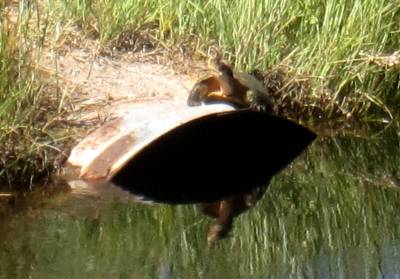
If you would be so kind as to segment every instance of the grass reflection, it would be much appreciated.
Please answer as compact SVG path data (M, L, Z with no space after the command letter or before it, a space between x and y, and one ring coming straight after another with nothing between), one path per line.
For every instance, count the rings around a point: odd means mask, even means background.
M399 186L399 173L398 168L400 155L398 136L394 131L390 131L374 139L325 138L318 141L289 167L273 179L269 188L261 201L251 210L237 218L230 237L211 248L207 246L206 231L210 221L199 212L196 206L152 206L140 204L111 201L104 202L94 199L72 197L58 204L51 204L39 210L27 210L3 225L0 243L0 278L137 278L384 278L392 278L400 275L400 216L400 188L391 186Z

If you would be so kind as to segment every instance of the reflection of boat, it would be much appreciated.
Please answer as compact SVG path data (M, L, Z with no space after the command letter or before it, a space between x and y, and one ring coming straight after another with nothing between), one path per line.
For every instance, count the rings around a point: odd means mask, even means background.
M197 203L204 214L214 219L208 230L208 240L210 244L227 235L231 228L235 217L253 207L266 190L270 178L289 163L314 140L315 134L303 127L290 121L267 114L246 110L237 110L225 105L214 105L195 107L188 107L173 103L163 103L132 111L124 117L113 120L90 135L73 149L68 162L79 169L81 178L92 181L108 180L135 195L151 201L171 203Z
M236 110L224 105L214 105L191 108L173 103L164 103L133 112L100 128L82 142L72 151L69 163L79 167L81 177L87 179L104 178L135 194L148 197L153 200L176 203L210 202L251 190L252 188L266 183L270 178L291 161L314 140L315 134L303 127L290 121L267 114L244 110Z

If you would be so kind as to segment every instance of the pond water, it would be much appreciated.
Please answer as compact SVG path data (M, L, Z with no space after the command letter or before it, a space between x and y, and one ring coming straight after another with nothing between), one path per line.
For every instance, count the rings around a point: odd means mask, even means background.
M290 165L273 178L267 191L256 205L236 218L229 236L211 246L207 245L207 229L212 220L202 214L196 205L182 205L178 206L140 203L123 200L114 195L64 192L42 202L29 203L29 199L15 206L11 213L0 220L0 278L247 278L400 278L400 153L399 134L395 129L363 137L333 137L320 138L305 152Z

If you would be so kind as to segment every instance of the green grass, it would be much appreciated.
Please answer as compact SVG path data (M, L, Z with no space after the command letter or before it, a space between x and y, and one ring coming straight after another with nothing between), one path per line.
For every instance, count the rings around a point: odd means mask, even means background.
M35 14L33 9L28 9L22 1L19 6L18 12L15 16L5 13L5 5L0 3L2 14L0 25L0 141L0 186L7 186L27 188L31 186L33 182L39 178L46 177L54 167L54 159L59 153L57 146L60 139L48 124L55 115L62 112L58 110L59 100L54 91L50 91L38 77L33 58L40 54L40 43L45 35L38 32L34 18Z
M53 1L50 10L59 16L63 24L78 24L88 33L95 35L104 42L112 41L121 42L121 37L130 32L139 39L139 31L147 32L155 39L170 46L180 44L194 52L200 50L204 53L215 47L225 55L226 59L239 69L248 71L256 68L265 71L263 76L273 90L278 104L287 112L299 108L291 102L285 101L287 96L301 104L300 113L326 118L335 118L339 116L355 117L370 121L382 121L382 117L389 119L400 106L399 81L400 55L399 51L400 39L400 5L397 1L374 0L346 0L334 1L310 0L304 1L240 0L236 1L224 0L194 0L190 1L178 0L173 1L157 0L128 1L124 0L98 1L74 0L76 1Z
M184 50L185 54L205 59L219 52L238 70L251 71L255 69L272 93L280 114L294 118L306 118L310 120L327 119L346 122L350 119L365 121L386 122L397 117L400 106L400 20L400 4L395 1L373 0L345 0L335 1L308 0L304 1L240 0L235 1L225 0L111 0L29 1L23 0L18 2L0 1L1 14L0 25L0 183L18 181L24 184L49 173L52 165L52 156L56 154L62 133L58 135L49 124L61 111L62 97L57 94L57 90L50 90L35 68L34 60L41 55L40 50L44 42L56 47L68 41L69 35L84 34L89 38L97 39L106 47L139 51L158 47ZM5 7L16 5L18 12L12 21Z

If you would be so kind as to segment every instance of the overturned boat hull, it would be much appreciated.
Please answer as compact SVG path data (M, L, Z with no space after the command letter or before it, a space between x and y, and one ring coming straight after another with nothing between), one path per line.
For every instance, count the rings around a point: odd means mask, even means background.
M316 135L306 128L291 121L267 114L246 110L234 110L227 106L216 105L191 108L164 105L162 112L125 126L132 127L121 132L121 122L131 123L135 120L132 115L124 120L119 119L119 124L115 122L118 131L107 135L106 130L110 130L110 125L97 131L75 148L69 161L81 168L80 174L83 179L106 179L136 195L142 196L155 201L174 203L190 203L215 201L228 196L232 196L251 191L257 187L267 184L271 177L287 165L296 157L315 139ZM90 148L92 142L98 141L98 149ZM77 158L86 151L86 156L82 156L80 166Z
M212 201L250 191L256 187L267 184L270 178L292 161L296 157L315 139L315 134L303 127L287 120L270 115L246 110L213 114L201 117L184 124L168 132L137 153L116 173L111 177L111 181L120 186L137 194L149 197L154 200L178 203L187 202L199 202Z

